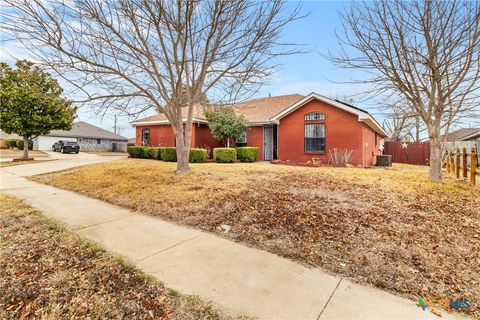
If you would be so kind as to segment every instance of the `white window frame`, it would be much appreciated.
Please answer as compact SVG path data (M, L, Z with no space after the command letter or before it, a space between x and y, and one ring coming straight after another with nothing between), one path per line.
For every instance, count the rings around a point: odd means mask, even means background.
M244 132L241 137L239 137L236 141L236 143L240 143L245 144L247 143L247 132Z

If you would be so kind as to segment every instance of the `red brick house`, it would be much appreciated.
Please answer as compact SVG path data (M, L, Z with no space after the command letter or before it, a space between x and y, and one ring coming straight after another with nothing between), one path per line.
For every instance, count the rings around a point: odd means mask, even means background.
M351 105L324 97L315 93L304 96L296 94L255 99L238 104L234 106L237 113L242 115L250 121L251 125L243 138L237 141L237 145L255 146L259 148L259 160L287 160L304 163L310 161L314 158L320 158L323 163L328 163L328 151L334 148L354 150L349 163L356 165L369 166L374 164L376 155L380 153L380 145L383 138L388 136L375 119L367 112ZM163 113L131 122L136 129L136 145L165 146L175 146L175 141L173 131ZM212 148L225 145L224 143L216 140L211 136L206 118L202 110L194 110L192 140L191 147L208 147Z

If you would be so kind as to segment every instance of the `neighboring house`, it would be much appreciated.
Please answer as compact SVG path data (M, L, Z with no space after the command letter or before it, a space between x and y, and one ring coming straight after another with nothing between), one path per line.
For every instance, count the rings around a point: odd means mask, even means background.
M355 165L369 166L375 164L375 156L381 153L380 149L381 141L387 134L373 117L367 112L351 105L324 97L315 93L304 96L296 94L255 99L234 105L236 113L243 116L250 121L251 126L243 137L237 141L237 145L255 146L259 148L259 160L277 160L305 163L319 157L323 163L328 163L328 152L335 148L354 150L350 162ZM175 146L174 134L165 115L159 114L146 118L137 120L131 123L136 129L136 145L165 146ZM194 110L192 138L191 147L204 147L212 148L222 146L223 142L218 141L213 138L208 127L208 123L202 110ZM186 122L186 108L183 115Z
M480 128L463 128L458 130L451 132L445 136L442 137L444 146L447 150L453 150L457 148L466 148L468 152L472 148L476 148L477 152L480 150Z
M109 151L126 152L128 139L124 137L82 121L73 124L71 131L57 130L53 130L47 135L37 137L33 139L33 150L51 150L54 143L60 140L69 141L77 141L80 146L80 151Z

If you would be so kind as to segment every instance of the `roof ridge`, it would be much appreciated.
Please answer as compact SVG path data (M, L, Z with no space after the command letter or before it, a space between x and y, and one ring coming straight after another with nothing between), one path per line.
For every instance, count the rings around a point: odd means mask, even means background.
M233 104L234 105L239 104L250 103L259 100L269 99L286 97L291 96L300 96L305 97L301 94L295 93L291 94L288 94L272 96L255 98L243 101L244 102L241 102Z

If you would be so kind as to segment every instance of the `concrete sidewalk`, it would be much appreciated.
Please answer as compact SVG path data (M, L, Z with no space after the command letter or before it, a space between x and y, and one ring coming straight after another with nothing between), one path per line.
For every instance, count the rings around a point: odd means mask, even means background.
M309 268L266 252L238 244L205 232L177 225L137 213L71 192L32 182L24 178L25 171L8 167L0 170L1 192L23 199L46 215L62 222L82 236L101 245L111 252L121 255L146 272L154 276L170 287L188 294L196 294L232 312L267 319L440 319L435 315L416 306L416 302L394 296L380 290L355 284L347 280L326 274L319 269ZM43 173L56 169L43 165L48 163L31 164L38 168L31 168L26 172ZM459 319L442 311L444 319ZM62 168L67 168L71 164L62 164Z

